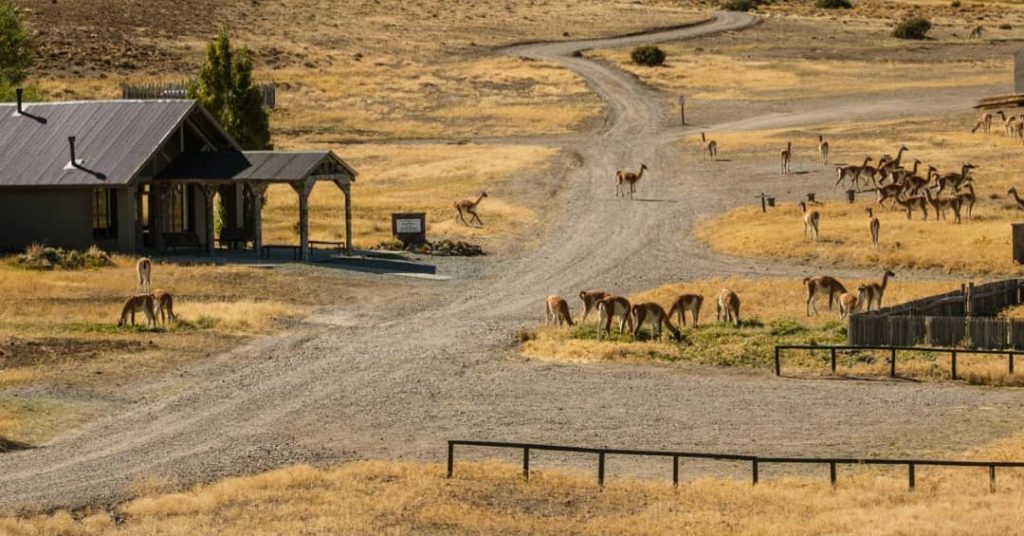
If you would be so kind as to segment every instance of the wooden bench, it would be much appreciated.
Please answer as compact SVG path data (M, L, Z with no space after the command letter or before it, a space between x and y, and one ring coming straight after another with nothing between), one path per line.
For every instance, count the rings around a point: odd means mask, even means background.
M191 249L195 249L197 252L202 250L203 247L198 238L197 234L192 232L163 232L162 236L165 248L171 251L175 251L182 248Z
M311 249L318 245L331 246L326 249L334 249L340 254L345 244L344 242L338 241L314 240L310 240L309 243Z
M250 242L255 248L255 237L253 232L245 228L223 228L217 241L220 246L226 245L234 250L240 242L242 249L246 250Z
M292 250L293 260L300 260L301 247L299 245L279 244L262 244L260 252L261 257L269 258L271 251L276 249L287 250Z

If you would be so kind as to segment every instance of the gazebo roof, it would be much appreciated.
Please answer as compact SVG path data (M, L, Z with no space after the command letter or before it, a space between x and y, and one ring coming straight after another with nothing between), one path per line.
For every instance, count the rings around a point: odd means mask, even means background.
M332 151L304 151L300 152L280 151L215 151L211 152L194 152L182 154L156 176L161 180L211 180L279 182L300 182L312 178L354 181L357 172Z

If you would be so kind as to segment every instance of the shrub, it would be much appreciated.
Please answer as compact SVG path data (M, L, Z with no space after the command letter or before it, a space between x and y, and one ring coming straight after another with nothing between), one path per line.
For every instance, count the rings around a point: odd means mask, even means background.
M1012 26L1011 25L1007 23L1003 23L998 26L999 29L1006 30L1011 30L1012 28Z
M961 1L959 0L952 0L951 4L949 5L953 8L957 8L961 7Z
M822 9L851 9L853 4L848 0L816 0L815 7Z
M722 3L722 8L731 11L741 11L746 12L755 9L766 2L762 0L727 0Z
M651 67L662 65L666 56L664 52L656 46L650 45L635 47L631 54L632 61L637 64Z
M901 39L924 39L932 26L928 19L918 16L911 16L898 23L893 33L894 36Z
M85 251L71 250L66 250L59 248L54 248L35 243L26 248L25 253L18 256L17 264L26 268L40 270L50 270L58 267L69 270L101 267L111 265L112 261L108 254L94 245Z

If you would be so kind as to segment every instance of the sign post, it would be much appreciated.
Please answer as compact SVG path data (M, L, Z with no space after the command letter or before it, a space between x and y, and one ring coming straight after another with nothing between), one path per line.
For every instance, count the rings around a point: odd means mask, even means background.
M681 124L685 126L686 125L685 118L685 108L686 100L685 96L680 96L678 100L680 106L681 116Z
M403 242L406 246L411 245L420 245L426 242L425 221L425 213L392 213L392 228L393 236Z

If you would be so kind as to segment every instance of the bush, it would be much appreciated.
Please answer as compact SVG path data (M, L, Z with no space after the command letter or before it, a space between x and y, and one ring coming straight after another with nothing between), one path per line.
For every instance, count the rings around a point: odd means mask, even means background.
M656 46L650 45L635 47L631 54L632 61L637 64L650 67L663 65L666 56L664 52Z
M949 5L953 8L957 8L961 7L961 1L959 0L952 0L951 4Z
M746 12L755 9L766 2L762 0L727 0L722 3L722 8L731 11L739 11Z
M1003 23L998 26L999 29L1006 30L1011 30L1012 28L1012 26L1011 25L1007 23Z
M822 9L851 9L853 4L848 0L816 0L815 7Z
M59 267L66 270L72 270L84 268L94 268L112 265L112 260L108 254L94 245L85 251L71 250L65 250L61 248L54 248L35 243L27 248L24 254L18 255L17 264L25 268L40 270L49 270Z
M897 25L893 33L894 36L901 39L924 39L932 26L928 19L918 16L913 16L904 19Z

